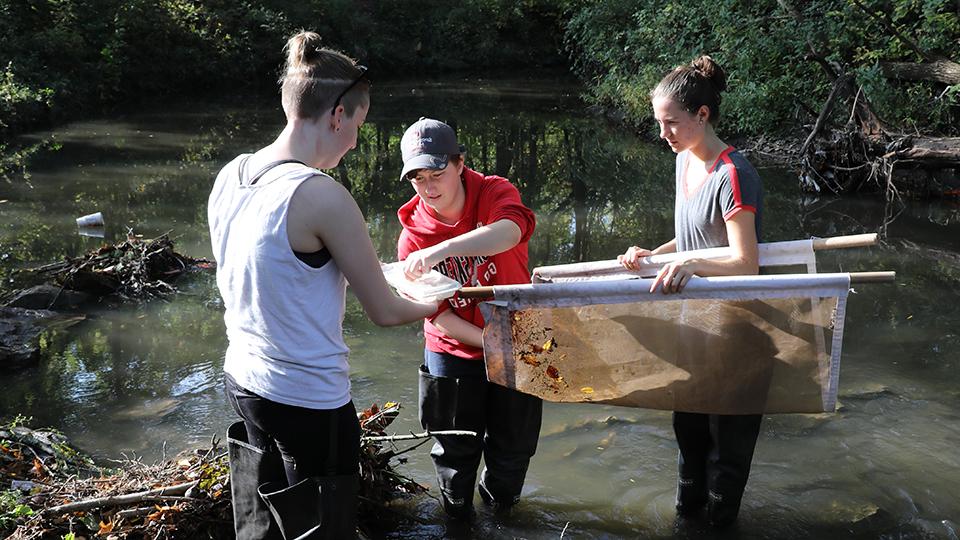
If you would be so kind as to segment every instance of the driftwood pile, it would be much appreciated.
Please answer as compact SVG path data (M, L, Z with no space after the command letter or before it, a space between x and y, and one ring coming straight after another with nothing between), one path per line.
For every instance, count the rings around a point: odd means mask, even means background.
M0 294L0 363L8 367L30 366L39 355L39 336L52 328L63 328L85 319L81 311L93 304L104 301L144 301L154 298L162 298L177 291L172 282L188 270L213 268L211 261L184 256L175 251L173 242L166 234L154 239L145 240L131 233L125 240L114 245L105 245L80 257L67 257L62 261L19 272L17 281L27 284L40 283L31 287Z
M147 465L136 459L117 461L107 468L97 466L68 445L61 435L47 431L33 431L20 427L20 434L0 433L4 440L0 448L3 453L4 501L16 509L0 508L10 520L10 513L17 517L14 523L4 523L6 530L0 531L13 539L55 539L99 536L105 538L229 538L232 533L228 480L229 474L225 450L214 440L208 449L189 452L153 465ZM36 433L42 438L56 438L53 454L41 459L35 445ZM64 465L64 456L71 456L75 463Z
M145 240L130 233L125 240L114 245L105 245L80 257L74 258L68 257L63 261L32 269L35 274L46 280L54 280L63 288L103 297L113 295L123 300L134 300L139 301L165 297L177 290L171 283L182 274L196 267L208 267L212 264L207 260L190 258L174 251L174 244L167 234L154 239Z
M99 537L111 540L142 538L158 539L233 538L233 528L227 451L215 436L207 448L182 453L174 458L149 465L138 459L117 460L110 468L98 467L70 446L64 437L55 432L8 426L0 429L0 460L4 485L0 486L0 535L18 540ZM381 409L375 404L358 415L362 429L359 527L382 530L386 523L419 519L391 507L393 501L426 492L427 488L397 472L392 464L404 462L400 456L430 439L430 433L387 436L383 431L399 413L400 404L388 403ZM403 440L420 440L414 446L400 450L395 443Z

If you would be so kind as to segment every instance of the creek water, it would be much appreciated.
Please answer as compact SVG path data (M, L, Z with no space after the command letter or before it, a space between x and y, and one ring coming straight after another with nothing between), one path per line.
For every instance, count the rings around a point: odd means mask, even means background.
M600 538L736 537L741 538L957 538L960 527L960 262L960 206L950 201L885 204L881 197L816 197L800 194L794 172L755 160L765 183L764 241L881 231L881 246L818 254L820 271L897 270L897 283L860 285L849 300L837 413L817 415L774 415L764 420L739 524L723 534L710 533L697 524L676 525L674 516L676 446L668 412L591 405L545 404L539 450L531 465L521 503L509 515L496 515L479 504L475 522L459 528L446 523L435 499L425 497L409 502L421 520L384 533L389 537ZM564 80L544 80L478 80L376 85L371 111L356 148L332 174L351 188L368 220L371 235L383 261L395 260L396 208L413 194L409 185L399 181L399 140L404 127L422 115L445 119L458 128L471 167L513 179L539 219L530 247L531 266L611 258L633 244L653 247L673 235L673 156L665 145L647 142L590 114L578 98L579 88ZM75 123L16 139L20 168L0 182L0 279L15 279L15 271L86 251L133 232L149 238L171 230L181 254L210 257L205 202L216 170L235 155L269 143L283 125L279 105L272 101L234 105L189 104ZM220 303L212 275L198 273L178 283L181 292L169 300L99 312L77 327L43 336L41 361L25 370L3 370L0 416L33 416L33 425L58 428L83 450L102 460L132 454L151 460L206 442L235 419L221 394L222 356L226 345ZM397 400L405 406L393 427L397 433L418 430L416 369L423 356L418 325L383 330L367 321L355 299L349 298L345 324L357 407ZM408 454L399 471L425 484L435 484L427 445ZM105 239L78 236L74 218L101 210L106 220Z

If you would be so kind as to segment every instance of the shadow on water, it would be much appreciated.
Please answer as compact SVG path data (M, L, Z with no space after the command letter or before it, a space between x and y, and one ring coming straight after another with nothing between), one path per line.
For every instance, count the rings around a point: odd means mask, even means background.
M839 408L835 414L766 417L740 522L731 532L711 533L698 521L676 524L673 509L676 452L669 413L595 405L546 405L540 449L532 464L522 503L507 516L493 514L479 503L476 521L459 529L446 524L432 498L408 502L427 524L409 524L382 534L394 538L455 537L590 538L956 538L960 508L960 364L960 207L949 202L909 202L887 229L881 247L818 255L820 271L897 270L896 285L861 285L849 300ZM396 208L413 194L397 177L400 166L398 144L404 128L423 114L454 123L468 151L468 166L512 179L537 215L539 225L530 246L531 265L611 258L631 244L654 246L670 237L673 225L673 155L661 146L644 143L586 113L575 86L561 80L475 81L377 84L367 124L361 130L357 148L332 175L351 188L368 220L375 245L384 261L395 259ZM74 217L100 210L107 217L106 241L112 241L132 230L150 237L173 230L180 251L198 257L210 256L205 205L214 174L232 156L265 145L281 127L282 116L275 102L244 107L196 104L76 124L14 140L9 147L33 148L0 184L0 277L8 287L15 271L92 249L103 241L76 235ZM201 275L181 284L183 291L171 301L101 312L81 326L44 336L41 361L33 368L3 375L0 409L5 417L20 413L62 430L84 449L103 459L131 451L150 459L205 441L224 430L234 417L219 393L225 337L213 276ZM416 372L422 345L416 326L381 330L365 319L356 301L349 301L346 323L356 404L397 400L406 407L395 425L398 432L416 429ZM889 210L873 199L812 198L800 195L792 172L760 165L766 191L765 241L881 230ZM422 483L433 484L433 470L426 451L412 453L403 471Z

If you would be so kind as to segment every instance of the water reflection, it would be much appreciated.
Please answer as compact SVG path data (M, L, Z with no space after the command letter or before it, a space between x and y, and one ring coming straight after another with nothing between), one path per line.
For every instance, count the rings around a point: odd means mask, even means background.
M960 467L955 448L960 442L960 291L960 207L947 202L908 203L893 223L883 225L891 210L876 200L812 198L799 195L791 171L760 167L766 188L766 241L886 230L882 247L819 255L821 270L898 270L897 285L863 285L849 301L839 411L831 415L774 415L765 420L740 525L726 536L751 538L919 536L955 539L960 509ZM530 248L532 265L614 257L628 244L655 245L669 237L673 224L673 156L664 148L639 141L585 113L574 88L557 81L470 81L463 83L377 85L373 108L354 152L332 175L351 188L367 217L374 242L383 260L395 259L396 208L413 194L399 178L399 139L405 126L424 114L456 124L473 168L511 178L537 213L538 227ZM23 164L30 182L14 174L0 185L0 265L0 276L8 285L17 270L73 255L125 236L129 228L149 237L171 230L182 253L210 257L204 204L216 170L235 154L259 148L281 128L282 116L272 101L266 106L194 106L77 124L21 138L18 145L37 148ZM234 418L219 392L225 336L213 276L200 274L181 283L184 292L171 301L100 312L78 327L44 336L42 361L34 368L4 375L0 409L6 417L20 412L59 429L102 459L130 451L153 457L206 441ZM494 516L481 507L477 522L465 531L448 530L431 498L409 502L431 524L409 525L390 534L397 538L434 536L556 538L699 537L705 532L697 525L674 529L675 446L668 413L586 405L546 406L539 454L534 458L522 504L510 516ZM423 345L416 326L382 330L369 323L352 300L345 321L357 405L396 399L406 406L396 431L417 430L415 372ZM75 217L102 210L107 222L104 239L77 236ZM412 453L404 471L423 483L433 483L433 468L425 451Z

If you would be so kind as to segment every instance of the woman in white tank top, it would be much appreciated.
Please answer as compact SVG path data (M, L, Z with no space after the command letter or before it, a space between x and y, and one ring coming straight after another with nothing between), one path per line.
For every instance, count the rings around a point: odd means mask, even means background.
M355 535L360 429L351 398L346 346L341 335L347 281L372 322L382 326L400 325L434 314L437 304L423 304L396 297L386 284L362 214L348 190L318 169L334 168L355 144L369 107L369 84L365 68L339 52L321 47L319 35L303 31L288 40L286 71L281 79L283 108L288 122L275 141L252 154L240 155L220 171L208 202L208 216L229 343L224 366L227 397L243 421L232 425L228 433L235 526L238 538L347 538Z

